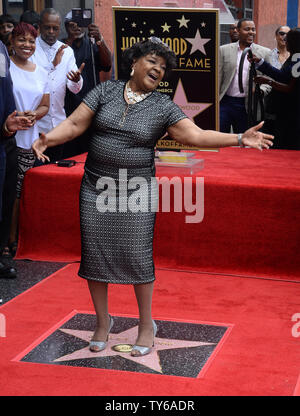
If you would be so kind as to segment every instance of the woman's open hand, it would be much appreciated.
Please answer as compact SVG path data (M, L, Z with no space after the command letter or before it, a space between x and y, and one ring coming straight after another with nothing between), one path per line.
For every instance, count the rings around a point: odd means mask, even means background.
M263 120L262 122L255 126L249 129L243 134L242 138L242 142L244 146L255 148L260 150L267 149L272 146L273 146L273 142L274 136L259 132L259 128L260 130L265 122Z
M31 121L25 116L24 117L24 113L17 113L17 111L15 111L9 115L6 120L6 125L9 131L14 132L18 130L28 130L33 125Z
M42 133L41 133L40 137L36 140L34 142L32 146L32 151L33 149L34 153L38 160L40 160L43 162L47 161L50 162L50 161L49 157L44 154L44 153L48 146L47 145L47 139L46 134Z

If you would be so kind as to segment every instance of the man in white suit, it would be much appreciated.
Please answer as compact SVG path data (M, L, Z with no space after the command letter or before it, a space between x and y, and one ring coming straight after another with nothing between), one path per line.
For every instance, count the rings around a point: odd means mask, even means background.
M225 132L230 132L232 127L234 133L240 133L247 130L248 119L246 107L248 92L248 86L250 65L249 61L245 58L243 72L243 80L244 94L239 91L238 73L240 61L244 49L250 47L256 56L264 59L265 61L270 62L271 50L262 46L255 44L254 40L256 33L255 25L253 21L246 19L240 19L237 25L239 37L239 41L232 43L220 46L219 65L219 80L220 102L220 131ZM271 88L264 85L263 90L265 94L269 92Z
M46 133L55 127L66 118L64 106L65 102L66 88L76 94L82 89L83 81L81 74L84 64L78 69L75 59L73 49L62 42L58 40L61 24L61 18L59 13L53 8L45 8L40 15L40 35L36 40L36 49L34 54L31 58L33 62L47 70L49 74L48 81L48 86L50 94L50 105L48 113L41 119L37 123L40 132ZM53 162L62 158L63 146L59 145L47 150L48 155Z

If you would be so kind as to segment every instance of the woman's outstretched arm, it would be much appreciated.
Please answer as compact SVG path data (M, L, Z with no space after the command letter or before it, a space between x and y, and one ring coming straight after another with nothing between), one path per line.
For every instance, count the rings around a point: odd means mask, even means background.
M263 127L263 122L245 131L240 138L240 144L239 142L237 134L224 133L211 130L202 130L197 125L187 118L185 118L168 128L168 132L171 138L183 144L188 145L205 148L217 148L241 145L256 148L260 150L266 148L266 149L273 145L272 140L273 140L273 136L259 132L259 129Z
M37 158L42 161L49 160L49 159L44 153L47 148L55 146L72 140L82 134L90 125L95 113L85 104L81 103L78 107L67 119L62 122L52 130L46 134L42 133L38 139L33 143L32 148Z

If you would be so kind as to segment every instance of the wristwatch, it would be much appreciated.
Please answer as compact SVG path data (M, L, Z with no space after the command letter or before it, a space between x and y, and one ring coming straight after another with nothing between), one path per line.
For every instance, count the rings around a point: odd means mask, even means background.
M273 83L273 80L271 78L268 82L268 83L271 87Z

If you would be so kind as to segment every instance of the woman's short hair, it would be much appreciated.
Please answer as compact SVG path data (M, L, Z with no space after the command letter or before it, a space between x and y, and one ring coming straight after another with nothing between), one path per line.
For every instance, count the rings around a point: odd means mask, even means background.
M19 22L14 28L12 32L12 36L13 38L17 36L26 35L24 34L29 33L35 38L36 38L38 34L37 31L31 24L23 22Z
M291 54L300 53L300 28L296 28L292 29L287 33L286 40L288 49Z
M141 57L145 56L149 54L154 54L161 57L165 59L166 63L166 71L165 76L169 74L169 72L177 66L177 62L175 53L170 49L168 45L162 42L161 39L154 37L149 38L149 39L136 43L132 46L123 52L122 61L121 67L125 78L129 80L133 62Z

